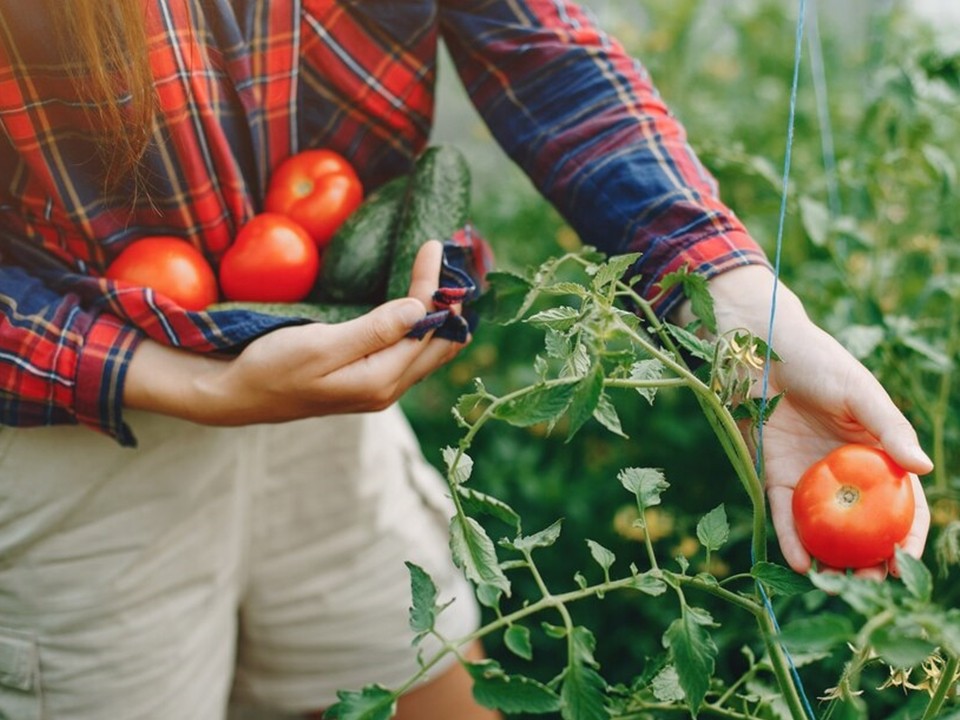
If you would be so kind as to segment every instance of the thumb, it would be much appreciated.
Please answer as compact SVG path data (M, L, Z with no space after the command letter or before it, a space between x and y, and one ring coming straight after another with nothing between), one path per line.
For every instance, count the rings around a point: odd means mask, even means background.
M403 340L416 323L425 316L426 310L422 302L415 298L406 297L390 301L353 320L326 326L335 335L331 339L339 348L338 355L345 365L394 345Z

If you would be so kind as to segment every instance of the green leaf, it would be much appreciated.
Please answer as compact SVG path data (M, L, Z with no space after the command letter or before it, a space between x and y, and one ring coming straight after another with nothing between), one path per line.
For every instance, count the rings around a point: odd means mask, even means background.
M821 613L813 616L799 618L787 624L781 629L780 638L784 645L792 651L800 651L821 652L830 650L840 644L850 641L854 635L854 627L849 617L833 613Z
M807 577L799 574L788 568L777 564L764 561L759 561L750 570L752 576L763 583L767 590L772 593L787 597L804 593L813 589L813 585Z
M691 309L694 315L699 318L708 331L715 334L717 330L713 299L709 292L706 278L702 275L690 272L688 268L685 266L679 270L668 274L661 280L660 285L663 290L668 290L676 285L681 283L684 294L691 302Z
M654 359L645 359L634 363L630 372L630 380L646 382L659 380L662 376L665 369L664 365L660 360ZM639 394L646 399L649 404L653 405L658 389L657 387L638 387L636 389Z
M933 585L932 576L928 568L919 560L908 554L898 547L895 552L896 564L900 577L910 594L919 600L926 602L931 600Z
M587 539L586 542L589 548L591 555L604 571L604 575L609 579L609 571L616 558L615 554L611 551L593 540Z
M533 655L529 629L522 625L515 624L508 627L504 634L504 643L509 650L517 656L526 660L532 660Z
M721 504L702 517L697 525L696 531L699 541L707 550L712 551L718 550L728 540L730 530L724 506Z
M671 703L684 701L685 697L683 689L680 684L679 677L676 668L672 665L665 665L651 681L651 688L655 697L661 702Z
M456 515L451 519L450 536L450 546L455 564L464 571L468 579L479 585L486 584L499 589L506 595L510 595L510 583L499 566L494 545L485 531L473 518Z
M434 628L439 608L437 607L438 589L429 574L419 566L411 562L405 562L410 574L411 584L412 605L409 610L409 623L412 630L419 635L430 631Z
M561 530L562 520L557 520L548 527L529 536L521 537L516 538L514 541L506 543L509 547L511 547L522 552L530 552L534 549L548 547L554 544L559 537Z
M808 576L817 588L829 594L838 595L857 612L868 617L882 611L891 601L891 583L881 583L854 576L850 576L832 572L811 572Z
M442 449L442 457L447 469L447 475L454 484L459 485L467 481L471 477L473 466L473 459L465 453L461 453L455 448L447 446Z
M466 512L471 515L483 514L494 517L512 526L519 532L521 525L521 519L517 512L509 505L496 497L483 493L472 488L458 486L457 493L461 500L461 504Z
M869 636L869 642L877 653L891 666L897 668L909 668L921 663L934 652L937 646L924 638L903 634L901 629L887 626L878 628Z
M712 343L702 339L684 328L668 323L663 323L667 329L681 347L695 357L709 362L713 360L714 356L714 347Z
M645 509L661 504L660 496L669 486L662 471L654 468L625 468L618 473L618 478L625 489L635 494L641 507Z
M604 427L610 432L623 438L627 439L629 436L624 433L619 416L615 407L607 394L602 392L593 413L593 417Z
M560 697L548 687L532 679L523 676L506 674L495 660L486 660L469 663L465 666L473 680L473 696L480 705L509 714L527 713L532 714L543 714L560 710Z
M630 253L616 256L610 259L604 264L600 266L593 280L593 284L594 288L601 291L612 283L618 282L623 278L627 271L641 257L640 253Z
M667 587L666 583L661 579L652 575L652 571L640 574L633 574L632 581L628 587L632 588L651 596L657 596L661 595L666 591Z
M595 640L591 632L583 627L574 627L571 636L571 651L566 668L563 673L561 695L563 703L561 716L565 720L610 720L605 705L605 697L606 683L596 670L597 664L594 658Z
M526 312L536 295L529 280L519 275L512 273L500 271L492 271L485 276L489 288L475 304L478 313L487 320L494 323L506 325L515 322Z
M665 633L664 640L668 647L679 678L679 683L683 690L691 711L692 717L696 717L699 710L702 705L715 669L715 660L718 653L717 647L705 626L684 607L681 617L672 622Z
M499 608L499 602L504 592L500 588L485 584L481 584L476 587L476 595L478 600L483 606L493 609Z
M569 405L569 431L566 439L568 442L589 418L593 416L594 412L598 406L603 389L604 373L600 363L596 363L587 375L581 380L577 384Z
M576 323L581 314L580 310L567 306L561 306L544 310L533 315L525 321L530 324L560 332L566 331Z
M396 711L396 697L392 692L378 685L372 685L364 688L361 692L351 691L337 691L338 702L325 711L324 718L331 720L388 720L393 717Z
M544 422L557 420L567 409L577 385L576 381L564 382L566 383L538 386L530 392L505 402L497 407L493 413L495 417L516 426L524 427Z

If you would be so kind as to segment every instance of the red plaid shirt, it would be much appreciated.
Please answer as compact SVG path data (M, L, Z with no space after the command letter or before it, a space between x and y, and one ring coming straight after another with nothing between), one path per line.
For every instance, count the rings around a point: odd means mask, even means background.
M143 164L150 191L131 208L132 190L104 196L103 172L88 121L50 32L56 3L0 0L0 391L0 423L16 425L83 422L132 444L122 416L123 375L139 339L146 337L199 352L235 349L282 321L249 313L189 313L147 290L120 289L99 276L123 246L146 234L174 234L189 239L216 263L240 226L259 210L270 170L291 153L310 147L329 147L347 156L360 171L367 191L407 170L428 141L432 123L438 41L446 42L468 93L501 145L587 242L611 253L642 250L643 286L647 292L663 274L686 264L707 275L741 264L766 262L762 252L717 197L714 182L687 145L682 128L666 109L641 67L578 6L559 0L235 0L177 2L146 0L149 52L159 99L158 128Z

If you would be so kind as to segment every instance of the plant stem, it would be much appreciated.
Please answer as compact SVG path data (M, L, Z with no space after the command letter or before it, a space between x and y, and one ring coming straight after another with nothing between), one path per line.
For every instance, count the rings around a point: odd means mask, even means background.
M922 717L921 720L932 720L938 716L950 690L956 684L957 672L960 667L960 658L954 655L949 655L942 671L941 677Z

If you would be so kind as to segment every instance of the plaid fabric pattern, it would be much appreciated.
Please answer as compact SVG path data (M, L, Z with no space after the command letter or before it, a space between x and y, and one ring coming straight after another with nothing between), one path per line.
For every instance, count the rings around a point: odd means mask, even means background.
M286 321L247 313L189 313L149 291L119 286L100 277L110 260L132 241L145 235L174 234L192 241L215 265L240 226L260 209L270 170L290 154L309 147L329 147L352 159L368 191L409 169L427 143L432 125L438 42L446 42L469 94L500 143L587 242L609 252L644 251L637 269L645 292L653 292L658 277L685 264L706 274L766 259L730 211L719 202L712 179L687 146L683 130L662 103L642 68L578 6L562 0L193 0L144 0L151 62L160 105L156 129L142 168L149 192L137 195L131 186L104 193L104 167L96 147L90 112L74 89L64 55L50 32L59 0L0 1L0 423L16 425L82 422L132 444L121 417L123 372L139 339L145 337L196 351L233 350Z

